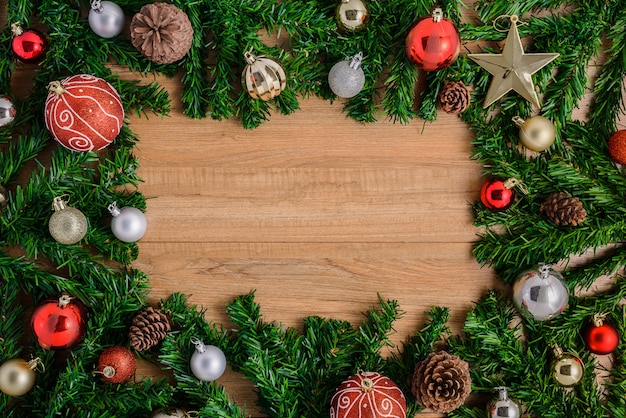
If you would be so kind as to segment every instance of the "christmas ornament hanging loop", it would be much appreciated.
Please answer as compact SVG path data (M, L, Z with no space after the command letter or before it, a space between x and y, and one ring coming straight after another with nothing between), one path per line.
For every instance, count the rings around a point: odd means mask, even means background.
M560 346L558 344L554 343L551 347L554 355L556 358L561 357L564 353L564 352Z
M508 397L508 392L506 387L504 386L493 387L493 391L498 392L499 399L502 400L506 400Z
M107 208L108 210L114 217L119 216L121 212L117 205L117 203L115 200L114 202L110 204Z
M524 125L525 121L524 119L519 116L514 116L512 119L513 123L518 127L520 128Z
M70 304L73 299L76 299L68 294L64 293L59 298L59 305L61 308L65 307Z
M104 8L101 3L103 3L99 0L92 0L91 5L91 9L98 13L102 13L104 10Z
M521 180L514 178L510 178L506 180L505 179L504 186L508 189L517 188L522 194L527 195L528 195L529 191L527 187Z
M432 13L432 17L434 22L441 22L441 21L443 17L443 12L441 8L439 7L438 7L434 9Z
M363 58L363 54L364 53L360 52L353 56L350 60L350 62L349 67L355 70L359 68L361 66Z
M40 357L36 357L28 362L27 365L31 370L36 371L41 373L45 372L45 365L41 359Z
M257 58L253 53L253 47L249 47L251 48L246 52L244 53L244 57L246 61L247 64L253 64L257 59Z
M508 19L513 25L518 26L527 25L528 23L519 20L519 16L517 15L501 15L497 17L496 17L493 22L492 24L494 28L497 32L504 33L508 32L509 28L505 29L501 29L497 26L500 20L504 19Z
M101 372L105 377L110 379L115 376L116 372L114 368L110 366L105 366L102 372Z
M52 204L52 209L55 211L60 211L66 209L69 202L70 198L69 194L64 194L54 198Z
M608 313L604 312L606 313L595 313L593 316L592 321L594 325L594 326L599 327L603 325L608 315Z
M22 35L24 31L20 22L16 22L11 24L11 32L14 37Z
M550 274L551 264L545 263L539 263L539 267L540 277L542 279L546 279L548 278Z
M205 346L203 342L201 340L194 336L192 336L190 340L192 344L194 344L196 348L197 352L202 353L205 351Z

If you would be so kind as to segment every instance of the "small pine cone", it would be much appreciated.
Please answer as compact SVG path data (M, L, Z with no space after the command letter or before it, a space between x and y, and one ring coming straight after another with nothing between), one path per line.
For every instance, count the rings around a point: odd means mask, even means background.
M567 193L560 192L550 195L540 207L540 211L546 214L552 221L558 225L571 225L575 226L584 221L587 214L581 202L577 197L573 197Z
M466 109L470 102L470 93L466 86L461 82L447 82L443 87L438 97L438 102L440 106L445 112L455 114L461 113Z
M471 392L471 381L468 363L457 356L442 351L428 355L425 359L417 364L410 383L411 389L419 404L435 412L446 413L453 411L462 405Z
M193 29L187 14L177 7L171 4L158 2L143 6L138 13L133 16L130 27L131 42L135 48L147 58L155 63L162 64L172 63L181 59L186 55L190 48L193 40Z
M139 311L132 320L132 324L129 331L130 344L135 350L140 351L146 350L156 345L163 340L170 329L170 324L165 314L161 311L152 307L148 307Z

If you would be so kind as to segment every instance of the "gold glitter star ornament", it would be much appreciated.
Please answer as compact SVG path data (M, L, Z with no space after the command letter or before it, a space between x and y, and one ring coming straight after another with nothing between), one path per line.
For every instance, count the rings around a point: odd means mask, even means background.
M509 92L513 90L530 102L536 108L540 107L539 101L531 76L558 57L559 53L524 53L523 48L517 27L519 20L517 15L510 16L511 25L507 35L506 42L501 54L468 54L467 56L490 73L493 77L484 102L484 109L489 106Z

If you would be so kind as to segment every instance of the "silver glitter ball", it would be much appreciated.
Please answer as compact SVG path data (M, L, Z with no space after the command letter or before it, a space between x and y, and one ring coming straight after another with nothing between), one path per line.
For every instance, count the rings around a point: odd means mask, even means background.
M365 75L361 67L363 55L360 51L356 56L337 63L332 67L328 75L328 80L331 90L338 96L342 98L351 98L357 95L362 89L365 83Z
M339 27L347 31L357 31L365 28L369 19L369 9L363 0L342 0L336 9L336 20Z
M521 274L516 280L513 286L513 301L520 313L529 318L539 321L543 321L551 319L558 315L567 307L569 298L569 292L564 283L562 275L553 269L548 265L540 265L538 269L529 270Z
M203 381L213 381L218 379L225 371L227 363L225 355L222 350L215 346L211 345L205 345L200 341L194 338L193 341L196 346L196 350L193 354L190 361L190 368L195 377Z
M88 21L91 29L98 35L104 38L111 38L120 34L124 28L125 20L125 16L123 10L116 3L108 1L98 1L96 0L91 2L91 9L89 13Z
M84 214L79 210L73 207L67 207L66 202L60 197L56 197L53 202L53 208L54 212L50 218L49 223L49 231L51 236L58 242L62 244L74 244L80 241L86 234L88 226L87 220Z
M247 64L242 73L242 84L247 90L249 94L252 98L259 99L266 101L276 97L285 89L287 77L285 71L280 62L272 58L262 55L256 56L249 51L244 54Z
M114 235L120 240L124 242L135 242L142 238L146 231L147 227L147 222L144 213L138 209L133 207L122 207L120 210L117 206L115 202L107 207L113 217L111 221L111 229Z
M0 96L0 128L10 125L14 121L16 114L16 110L12 102L9 98L4 96Z

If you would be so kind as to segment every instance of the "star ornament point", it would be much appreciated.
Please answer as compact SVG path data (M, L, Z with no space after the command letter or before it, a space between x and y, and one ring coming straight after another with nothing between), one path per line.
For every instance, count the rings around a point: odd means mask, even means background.
M532 78L534 74L558 57L559 53L525 53L522 44L517 27L517 20L512 19L504 47L501 54L468 54L467 56L493 76L491 83L485 98L484 108L486 108L512 90L516 92L537 108L541 107L539 101Z

